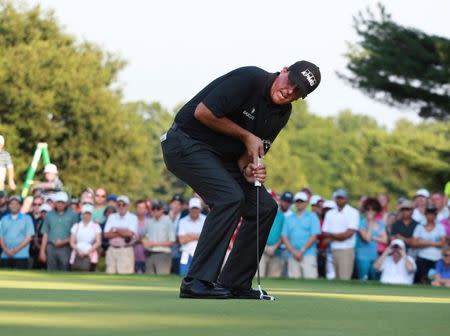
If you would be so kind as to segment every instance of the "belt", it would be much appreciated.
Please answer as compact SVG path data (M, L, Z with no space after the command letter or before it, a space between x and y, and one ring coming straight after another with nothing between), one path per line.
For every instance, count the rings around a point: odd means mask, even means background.
M119 249L132 247L128 245L124 246L113 246L111 245L109 246L115 249Z

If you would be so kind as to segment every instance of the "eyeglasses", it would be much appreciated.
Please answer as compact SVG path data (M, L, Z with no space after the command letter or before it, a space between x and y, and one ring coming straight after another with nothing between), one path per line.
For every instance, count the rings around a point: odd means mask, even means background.
M123 203L118 203L119 208L120 207L124 207L128 205L124 203Z
M445 254L442 256L446 257L450 257L450 254Z
M106 194L95 194L95 198L96 197L106 198Z
M153 206L152 211L156 211L164 209L159 207L158 207L154 207Z
M44 203L32 203L33 206L40 206Z

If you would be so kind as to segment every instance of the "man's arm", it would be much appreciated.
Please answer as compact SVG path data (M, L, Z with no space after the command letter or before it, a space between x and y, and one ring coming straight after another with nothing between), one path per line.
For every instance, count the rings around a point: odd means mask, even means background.
M12 190L16 190L16 185L14 179L14 167L15 166L12 165L8 166L8 180L9 188Z
M191 241L195 241L199 239L200 235L201 234L190 233L186 233L188 234L180 235L178 237L179 241L181 245L183 245Z
M47 258L46 253L46 249L48 241L48 237L47 233L44 233L42 239L42 241L40 251L40 259L42 262L46 262Z
M194 113L194 117L207 127L215 131L235 138L243 142L247 150L247 156L250 157L252 162L257 166L259 158L264 156L264 147L261 139L232 121L226 117L217 118L213 112L201 102L197 107ZM243 166L239 168L243 169Z
M391 247L389 247L385 249L385 250L379 258L374 262L373 266L376 270L381 271L381 268L383 263L385 259L392 251Z
M355 231L351 229L347 229L345 232L341 233L333 233L335 234L328 233L327 236L329 238L334 239L332 240L342 241L346 240L352 237L355 232Z
M29 235L25 237L25 239L21 241L19 245L16 246L12 249L15 255L18 252L30 243L32 239L32 237L33 236Z

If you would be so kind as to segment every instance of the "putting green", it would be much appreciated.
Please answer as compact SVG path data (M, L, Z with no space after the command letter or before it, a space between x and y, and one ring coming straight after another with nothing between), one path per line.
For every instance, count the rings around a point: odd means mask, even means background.
M15 272L1 271L0 276L0 335L90 335L239 335L378 335L431 335L446 334L450 327L450 289L415 286L384 286L376 283L313 281L301 281L282 279L263 280L264 287L277 297L277 301L213 300L183 300L178 298L179 276L111 276L103 274L58 273L50 274L43 272Z

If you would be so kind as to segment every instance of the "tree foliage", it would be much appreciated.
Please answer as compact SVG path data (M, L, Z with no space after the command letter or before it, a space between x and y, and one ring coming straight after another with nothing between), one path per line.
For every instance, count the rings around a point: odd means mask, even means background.
M402 26L393 21L383 6L379 5L379 19L368 10L365 14L359 13L354 19L354 27L361 40L356 44L350 44L346 57L348 61L347 68L351 75L338 74L341 78L378 101L404 108L417 110L422 118L432 117L441 120L450 120L450 40L444 37L427 34L417 29Z

